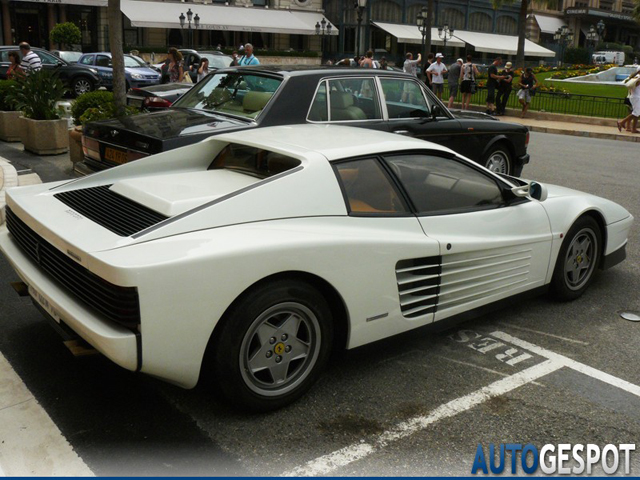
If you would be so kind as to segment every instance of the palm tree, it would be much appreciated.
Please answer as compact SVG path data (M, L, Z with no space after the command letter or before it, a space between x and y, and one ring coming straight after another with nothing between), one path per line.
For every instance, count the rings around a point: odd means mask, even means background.
M118 116L123 116L125 112L126 102L126 82L124 66L123 40L122 31L122 15L120 5L120 0L108 0L108 14L109 40L112 59L113 85L114 100L116 111Z

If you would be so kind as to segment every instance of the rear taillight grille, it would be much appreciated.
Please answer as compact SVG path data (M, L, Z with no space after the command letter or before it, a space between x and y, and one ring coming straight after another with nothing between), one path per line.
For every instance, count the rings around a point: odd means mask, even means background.
M7 227L12 236L22 248L41 268L61 285L88 306L110 320L134 329L140 322L140 313L138 292L136 287L123 287L112 284L87 269L73 260L42 238L21 220L7 207L6 211Z
M91 220L118 235L126 237L134 234L169 218L110 190L110 185L89 188L69 191L54 194L55 198Z

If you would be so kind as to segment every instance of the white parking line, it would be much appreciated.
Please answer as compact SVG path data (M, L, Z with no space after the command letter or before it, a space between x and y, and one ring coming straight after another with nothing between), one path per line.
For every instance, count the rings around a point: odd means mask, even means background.
M495 374L499 376L505 377L509 376L509 374L488 368L480 366L470 362L461 361L444 356L438 355L437 357L450 362L458 364L475 368L490 373ZM537 386L544 387L546 386L536 381L531 383ZM404 363L403 361L399 363Z
M490 335L499 339L535 353L541 356L560 363L579 372L606 383L626 391L632 394L640 397L640 386L631 383L564 356L512 336L503 332L497 331L490 334Z
M529 332L554 338L568 342L582 345L586 346L591 345L587 342L586 342L545 332L506 323L496 323L499 325L505 327Z
M396 427L377 436L369 443L357 443L311 461L304 465L283 474L283 476L311 476L324 475L368 456L390 443L412 435L443 419L449 418L466 411L492 398L509 392L557 370L563 367L562 363L549 360L502 379L467 395L460 397L440 406L427 415L415 417L400 424Z

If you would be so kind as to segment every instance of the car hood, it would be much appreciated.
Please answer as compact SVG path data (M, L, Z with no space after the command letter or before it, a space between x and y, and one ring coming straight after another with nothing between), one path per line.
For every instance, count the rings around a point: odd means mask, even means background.
M467 110L458 110L450 109L450 111L454 116L455 118L460 119L488 120L492 120L497 121L498 119L487 114L482 112L478 112Z
M125 67L125 71L127 74L131 74L136 73L147 76L148 75L152 75L156 77L159 77L160 75L157 71L149 68L143 67L138 68L137 66L136 68L130 67Z
M90 123L85 127L84 134L89 137L101 140L107 140L120 145L119 138L125 139L133 135L162 140L166 140L186 135L198 134L223 130L249 124L249 122L222 116L199 110L175 108L171 108L152 113L128 116L122 118Z

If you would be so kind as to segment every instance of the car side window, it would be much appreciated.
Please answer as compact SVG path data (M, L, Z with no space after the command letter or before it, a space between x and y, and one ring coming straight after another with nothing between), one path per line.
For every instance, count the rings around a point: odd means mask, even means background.
M311 106L308 117L308 120L316 122L323 122L328 120L328 109L327 96L326 83L327 82L323 81L318 88L314 99Z
M40 58L43 64L48 65L54 65L58 64L58 59L54 56L47 53L41 51L37 51L36 53Z
M474 210L496 208L504 203L502 192L496 181L470 166L455 159L426 154L418 153L386 156L385 159L404 187L419 214L426 215L432 214L455 213Z
M80 63L86 65L92 65L94 56L93 55L89 55L81 58Z
M9 51L5 50L4 51L0 51L0 62L5 63L5 62L9 62L9 56L8 58Z
M381 111L373 78L348 78L344 79L328 80L330 114L329 121L359 121L381 119Z
M383 92L383 97L387 108L389 119L407 118L416 117L429 117L431 106L427 101L418 83L411 80L399 79L388 79L380 78Z
M336 172L346 198L350 213L359 214L403 214L409 211L402 200L398 191L378 160L374 159L364 159L344 162L335 165Z
M110 67L110 59L108 56L102 55L98 55L96 58L96 66L103 67Z

